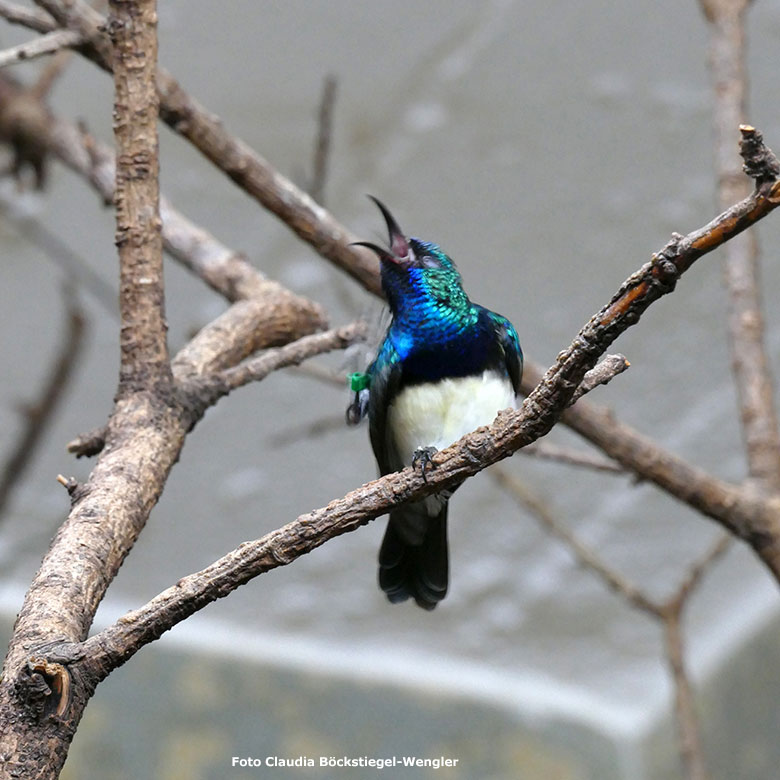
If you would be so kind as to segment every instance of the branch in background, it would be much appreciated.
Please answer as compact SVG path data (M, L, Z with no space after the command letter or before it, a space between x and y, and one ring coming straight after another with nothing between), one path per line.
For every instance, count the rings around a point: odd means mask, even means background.
M228 132L219 118L198 103L163 69L159 67L157 79L160 102L160 116L173 130L187 139L206 157L258 202L281 219L296 235L327 259L357 280L370 291L381 295L377 261L371 252L351 245L358 238L339 223L308 195L279 173L264 159L245 143ZM81 32L91 43L80 50L89 54L105 70L111 70L111 48L101 30L106 29L106 19L82 0L35 0L63 27Z
M535 456L539 458L553 460L563 464L577 466L617 474L627 474L626 470L620 465L604 457L575 449L562 447L549 443L545 439L521 449L519 454Z
M489 471L493 479L531 513L538 522L569 549L579 564L593 572L613 591L633 606L659 621L663 627L667 661L672 678L675 694L675 713L677 718L681 757L689 780L707 780L709 774L706 768L694 695L684 663L684 648L681 625L684 608L704 575L729 547L731 537L722 533L705 553L688 567L682 581L670 596L662 601L653 598L628 578L610 566L592 549L580 541L575 534L556 518L546 503L527 485L501 466Z
M55 53L63 49L75 47L83 43L83 37L80 33L70 30L56 30L31 41L0 51L0 68L16 63Z
M50 142L51 117L46 107L36 94L23 88L15 79L5 73L0 73L0 142L11 145L13 152L13 159L9 171L21 188L24 169L30 167L35 174L35 187L40 190L45 186L47 171L47 158Z
M117 152L115 204L116 208L116 229L115 240L120 260L120 376L119 395L171 385L172 379L166 336L167 328L165 317L161 225L159 206L159 167L157 122L159 103L154 85L157 65L156 0L110 0L112 15L110 31L112 37L115 93L114 110L114 130Z
M314 153L311 184L308 189L311 196L318 204L325 205L325 187L327 179L327 172L331 146L333 110L336 96L337 81L334 75L327 75L324 81L318 116L317 136Z
M10 454L0 470L0 518L2 517L11 494L31 460L48 426L51 422L78 363L84 344L85 319L70 285L62 288L65 307L65 321L63 329L64 336L39 397L34 401L24 405L24 424L16 440L10 449Z
M41 70L36 80L27 90L29 94L43 101L56 82L64 72L65 69L71 61L73 52L69 50L63 50L49 60Z
M749 231L725 247L724 277L728 293L728 329L732 370L737 392L742 433L750 477L769 491L780 491L780 434L773 394L773 383L764 340L765 329L762 312L756 231ZM745 122L747 99L744 42L744 18L750 0L700 0L700 4L710 24L709 70L713 84L713 121L715 141L715 165L718 183L718 203L721 208L748 194L749 186L733 154L732 128Z
M42 11L17 5L6 0L0 0L0 16L7 20L8 22L21 25L40 33L47 33L57 29L57 25L53 18L48 14Z
M565 411L561 418L563 423L597 446L611 459L641 479L652 482L674 497L724 525L738 535L749 534L754 521L750 515L759 512L759 506L750 507L750 502L744 503L739 497L748 498L737 487L716 478L672 453L627 425L616 420L609 409L581 400ZM522 392L530 392L542 379L542 367L526 360L522 384ZM745 515L737 520L737 509L742 505ZM760 540L755 539L752 546L761 547Z
M47 258L61 270L70 284L76 284L85 290L99 302L107 313L113 317L117 317L117 292L58 236L32 216L18 214L16 201L9 200L0 193L0 212L11 222L22 237L45 254Z
M297 322L288 316L286 320L292 327L285 340L296 338L309 327L309 332L326 324L324 312L318 304L292 293L275 281L268 279L248 262L242 254L225 246L212 235L189 220L174 208L165 197L161 196L160 207L164 248L175 259L202 279L216 291L231 301L252 298L283 303L290 313L297 311L301 314ZM51 150L62 162L89 182L107 204L113 204L114 194L115 162L113 151L85 131L62 119L55 118L53 124Z

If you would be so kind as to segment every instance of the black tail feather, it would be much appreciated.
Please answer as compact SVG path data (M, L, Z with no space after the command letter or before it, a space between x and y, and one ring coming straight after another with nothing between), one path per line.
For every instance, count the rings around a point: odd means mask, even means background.
M437 516L428 517L423 504L413 504L392 512L379 554L379 584L391 603L400 603L412 597L422 609L431 610L447 595L449 576L447 530L447 504L445 503Z

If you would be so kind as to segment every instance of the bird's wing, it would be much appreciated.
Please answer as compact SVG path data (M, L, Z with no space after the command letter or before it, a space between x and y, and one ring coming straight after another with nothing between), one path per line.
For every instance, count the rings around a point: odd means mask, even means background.
M377 359L369 369L370 380L369 393L369 428L371 444L382 475L400 470L404 465L397 450L394 437L390 435L387 426L388 407L398 392L402 374L402 367L399 357L391 345L385 342Z
M523 355L516 330L509 320L501 315L490 312L490 316L494 323L501 347L504 354L507 372L514 389L516 396L519 392L523 368Z

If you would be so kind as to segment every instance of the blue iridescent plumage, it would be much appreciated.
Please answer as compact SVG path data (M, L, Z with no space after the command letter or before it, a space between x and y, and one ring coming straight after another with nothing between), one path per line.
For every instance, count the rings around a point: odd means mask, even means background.
M452 260L436 244L405 237L385 206L375 200L386 220L390 236L389 250L367 243L380 257L382 284L393 318L375 359L368 370L369 384L368 411L372 446L382 475L429 458L430 451L443 448L478 426L489 424L500 409L514 405L522 371L522 355L516 330L506 318L471 302L463 289L461 278ZM392 510L380 554L379 584L393 603L412 598L423 608L432 610L446 594L449 579L446 523L449 492Z

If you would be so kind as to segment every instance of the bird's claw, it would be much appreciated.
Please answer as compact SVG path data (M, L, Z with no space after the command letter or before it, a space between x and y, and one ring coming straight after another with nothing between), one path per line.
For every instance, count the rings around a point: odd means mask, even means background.
M427 483L426 469L431 468L435 468L432 458L438 451L437 447L430 446L428 447L421 447L414 451L411 465L414 469L419 463L423 480Z

